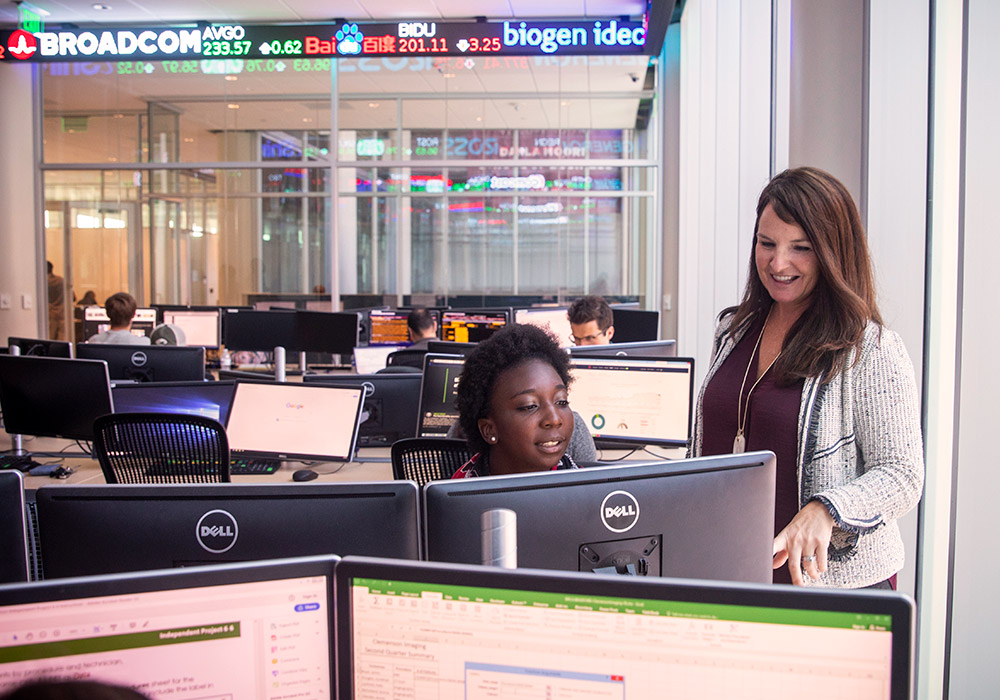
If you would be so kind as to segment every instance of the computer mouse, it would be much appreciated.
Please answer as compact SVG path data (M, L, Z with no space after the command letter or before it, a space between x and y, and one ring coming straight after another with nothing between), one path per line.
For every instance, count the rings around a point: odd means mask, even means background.
M301 482L313 480L318 477L318 473L310 469L302 469L294 472L292 476L292 481Z

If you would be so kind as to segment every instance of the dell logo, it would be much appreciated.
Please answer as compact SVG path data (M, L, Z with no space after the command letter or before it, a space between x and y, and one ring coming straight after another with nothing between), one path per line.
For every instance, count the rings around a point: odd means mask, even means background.
M235 545L238 535L238 525L234 516L226 511L217 509L206 512L199 520L196 526L196 538L200 546L208 552L215 554L225 553Z
M600 513L603 524L612 532L619 533L628 531L638 522L639 514L639 504L633 495L625 491L613 491L605 497L601 505Z
M366 398L374 395L375 391L374 383L370 381L366 381L361 384L364 390L364 395Z
M147 354L141 351L135 351L131 356L131 361L133 365L140 367L146 364L147 360Z

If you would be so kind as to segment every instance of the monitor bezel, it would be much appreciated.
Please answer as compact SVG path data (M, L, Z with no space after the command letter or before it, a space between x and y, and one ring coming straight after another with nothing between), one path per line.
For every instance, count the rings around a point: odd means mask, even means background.
M189 306L157 305L156 308L158 315L158 321L160 324L169 323L165 317L167 313L181 313L212 314L215 316L215 323L216 329L215 333L216 339L216 343L204 345L193 343L188 340L187 345L197 346L213 350L220 348L222 344L222 318L224 311L224 307L212 306Z
M570 346L568 349L571 355L584 357L588 356L597 357L630 356L638 352L638 356L653 357L660 359L670 359L676 357L676 339L662 339L653 341L639 341L627 343L613 343L601 345L594 345ZM655 350L663 350L668 354L657 354Z
M151 367L155 376L151 381L157 382L184 381L205 381L205 359L206 351L203 346L135 345L88 343L76 343L76 358L102 361L107 363L109 378L113 381L147 381L140 378L145 367ZM156 379L157 359L170 358L175 355L185 365L184 369L200 368L200 376L166 379ZM137 353L145 353L148 357L142 365L135 365L130 358ZM167 364L176 367L171 359ZM127 364L122 362L127 358Z
M422 428L424 408L424 398L425 386L427 382L428 371L428 366L433 362L440 359L449 360L459 360L464 369L464 363L467 355L457 354L435 353L429 352L423 356L423 368L421 374L420 393L418 397L417 419L416 423L415 432L415 437L423 437L421 429Z
M26 582L30 579L29 542L23 475L17 470L9 469L0 472L0 506L4 506L0 514L0 530L3 534L0 541L0 583Z
M7 342L7 347L18 346L21 356L52 357L58 357L71 360L74 356L74 343L70 341L36 338L9 336ZM32 353L29 349L26 353L24 345L45 347L47 351L43 354ZM54 347L63 350L67 353L54 355L48 351Z
M336 566L338 663L338 697L353 697L353 648L352 579L370 579L553 593L621 599L640 599L785 609L845 612L893 616L890 700L910 699L915 639L915 604L907 595L888 591L804 588L780 584L757 584L673 578L649 578L555 571L526 568L509 569L473 565L430 562L412 562L364 557L349 556L342 559Z
M281 386L287 386L295 388L306 388L320 390L347 389L354 389L360 392L354 416L354 426L348 454L343 456L337 455L324 455L296 452L271 452L260 450L250 450L240 449L230 444L232 456L281 460L285 461L348 462L352 460L356 452L359 430L359 420L364 403L365 393L364 387L360 384L350 387L345 386L331 387L317 383L262 381L251 381L237 380L225 425L228 431L229 424L241 385L258 385L271 388Z
M504 315L504 323L490 334L502 328L513 323L513 316L512 307L455 307L442 311L439 319L438 336L441 340L445 340L444 335L444 331L446 323L446 317L452 314L477 315Z
M211 389L223 387L229 387L229 402L225 407L225 414L220 414L219 423L225 424L232 401L232 395L235 390L236 380L221 379L214 381L140 382L118 381L112 380L111 385L113 399L118 392L128 393L134 391L155 391L165 389L181 389L188 388L197 389L204 388ZM144 408L138 412L173 413L184 415L199 415L181 411L160 411ZM120 406L116 406L115 412L123 412Z
M592 438L606 448L651 445L666 447L687 447L691 441L694 407L694 388L695 360L691 357L662 357L629 355L621 356L601 355L580 353L570 355L570 372L574 371L574 362L578 360L625 361L634 361L671 362L686 363L689 368L687 427L687 436L683 441L666 438L655 438L624 436L609 434L597 434L591 433ZM572 397L573 385L570 384L570 405L572 409Z

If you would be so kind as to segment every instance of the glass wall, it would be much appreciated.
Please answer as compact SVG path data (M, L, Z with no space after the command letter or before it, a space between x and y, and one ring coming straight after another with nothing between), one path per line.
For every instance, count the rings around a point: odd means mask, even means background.
M124 288L145 303L239 304L255 293L306 295L355 294L409 295L526 294L560 298L588 292L646 297L652 287L644 266L657 198L656 128L646 118L653 95L644 76L656 68L646 57L504 58L252 60L51 64L42 67L47 252L79 298L92 289L99 300Z

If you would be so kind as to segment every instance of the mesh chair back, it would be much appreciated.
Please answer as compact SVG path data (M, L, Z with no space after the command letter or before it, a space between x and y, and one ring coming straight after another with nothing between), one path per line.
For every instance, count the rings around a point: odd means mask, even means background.
M405 438L392 443L391 456L394 479L415 481L420 486L430 481L450 478L472 455L465 440L441 438Z
M229 446L224 427L217 421L203 416L159 413L118 413L99 417L94 424L94 452L103 470L107 483L192 483L229 482Z

